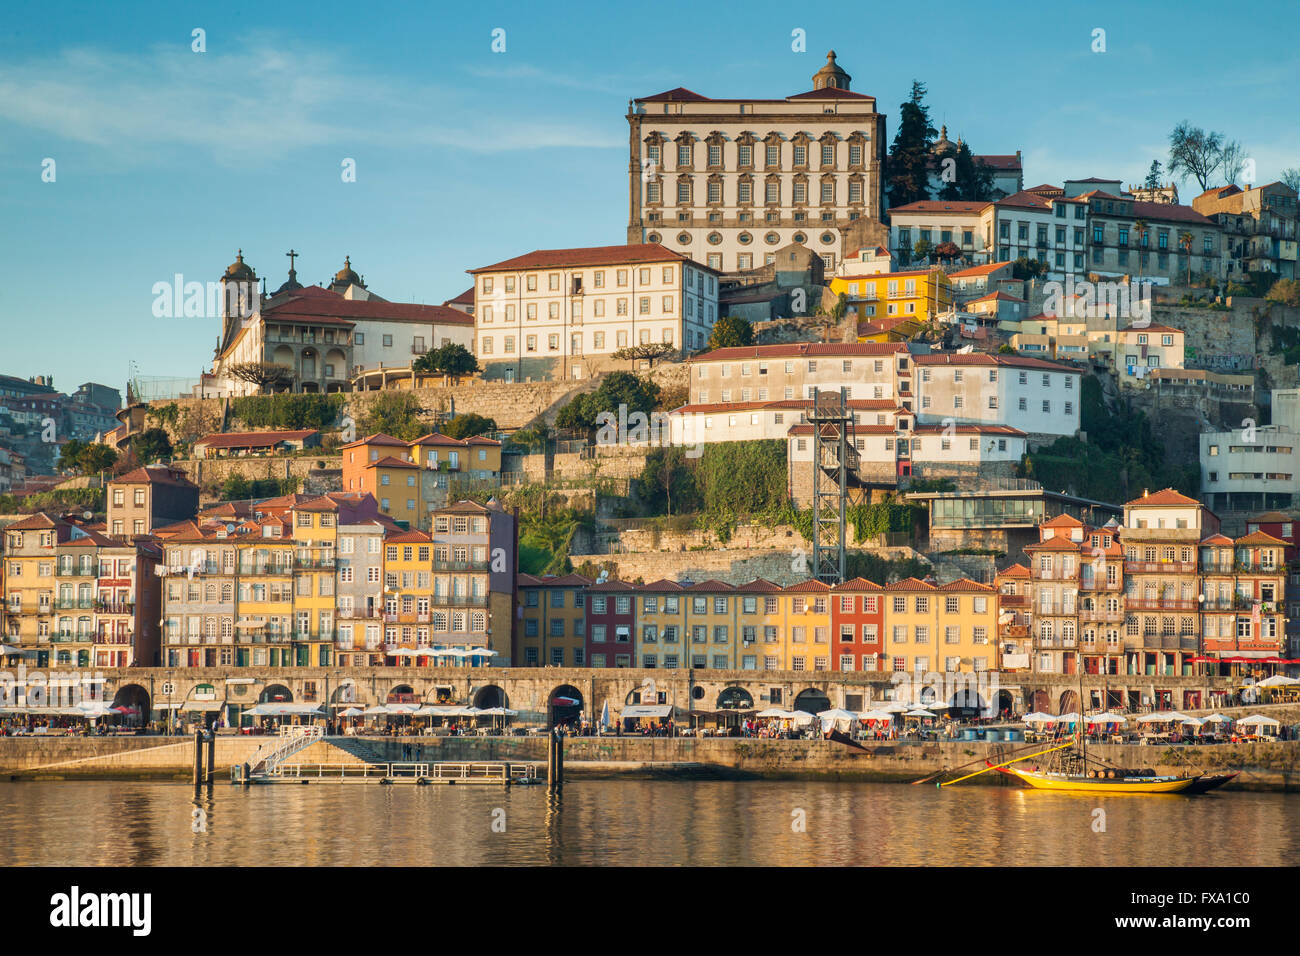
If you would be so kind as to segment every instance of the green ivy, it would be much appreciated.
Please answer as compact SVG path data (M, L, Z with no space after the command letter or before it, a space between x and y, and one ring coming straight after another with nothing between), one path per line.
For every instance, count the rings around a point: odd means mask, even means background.
M286 393L233 398L230 406L232 415L253 429L299 430L304 429L321 429L334 425L345 398L342 394Z

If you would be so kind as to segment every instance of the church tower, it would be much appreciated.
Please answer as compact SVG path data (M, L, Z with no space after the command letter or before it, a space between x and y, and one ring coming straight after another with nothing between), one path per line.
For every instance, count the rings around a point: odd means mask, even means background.
M257 278L253 269L244 262L240 248L235 262L228 266L220 281L222 293L222 336L220 348L223 352L240 328L243 320L248 318L261 306Z
M814 90L835 89L850 91L851 76L836 64L836 53L832 50L827 53L827 62L813 77Z

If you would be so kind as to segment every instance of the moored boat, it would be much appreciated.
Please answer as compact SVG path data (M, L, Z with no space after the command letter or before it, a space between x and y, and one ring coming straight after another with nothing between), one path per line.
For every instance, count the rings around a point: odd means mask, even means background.
M1241 771L1236 771L1228 773L1202 775L1194 780L1192 784L1185 792L1196 794L1204 793L1219 787L1236 777Z
M1103 770L1084 774L1024 769L1009 766L998 768L1000 772L1016 777L1034 789L1067 792L1125 794L1175 793L1186 792L1201 778L1196 776L1162 776L1137 774L1131 775L1125 771L1114 772L1114 776L1107 776Z

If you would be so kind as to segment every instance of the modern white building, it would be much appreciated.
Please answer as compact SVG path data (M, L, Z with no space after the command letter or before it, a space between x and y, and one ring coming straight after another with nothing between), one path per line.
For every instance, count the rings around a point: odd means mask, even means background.
M959 248L964 258L971 264L987 264L992 251L983 227L984 211L992 204L988 202L925 200L890 208L890 248L901 263L906 263L915 260L915 246L921 241L927 241L932 248L944 242L951 242Z
M699 264L686 255L653 242L633 245L539 250L469 271L475 280L474 349L485 378L509 381L579 379L614 366L613 354L631 346L667 345L679 355L705 346L718 314L718 271Z
M697 357L691 363L689 373L689 394L691 404L743 402L768 402L793 399L810 399L814 389L837 391L844 386L851 400L891 400L903 408L911 407L911 355L904 343L793 343L719 349Z
M813 89L780 99L710 98L681 87L652 96L631 100L626 118L630 128L628 244L661 243L717 270L729 272L761 267L778 248L794 242L821 254L829 273L854 249L885 244L886 232L882 222L882 170L887 148L884 114L877 112L874 97L850 90L851 77L836 64L834 51L813 78Z
M1248 510L1287 509L1300 503L1300 388L1272 390L1272 424L1253 427L1249 424L1231 431L1205 432L1200 435L1201 497L1209 507L1219 512Z

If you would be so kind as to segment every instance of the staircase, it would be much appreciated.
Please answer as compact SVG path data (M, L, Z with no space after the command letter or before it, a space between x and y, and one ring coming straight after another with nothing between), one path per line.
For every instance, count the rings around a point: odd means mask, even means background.
M367 741L351 737L334 737L327 740L327 744L365 763L375 764L388 762L387 758L381 754Z
M249 762L252 774L262 775L271 773L289 757L294 755L323 739L323 730L318 726L290 726L281 728L279 738L260 749Z

